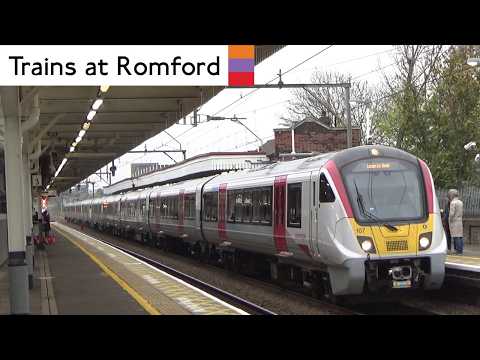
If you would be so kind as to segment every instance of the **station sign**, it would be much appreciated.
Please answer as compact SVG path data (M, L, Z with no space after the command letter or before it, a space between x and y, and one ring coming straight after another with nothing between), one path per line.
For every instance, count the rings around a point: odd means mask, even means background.
M42 192L41 194L42 198L44 197L48 198L49 197L57 197L58 195L57 196L57 191L55 190L50 190L47 192Z
M32 186L35 187L42 187L42 176L39 174L35 174L33 175L32 176Z
M0 85L31 86L97 86L105 83L111 86L254 86L255 45L151 45L145 46L133 45L41 45L15 46L1 45L0 50Z

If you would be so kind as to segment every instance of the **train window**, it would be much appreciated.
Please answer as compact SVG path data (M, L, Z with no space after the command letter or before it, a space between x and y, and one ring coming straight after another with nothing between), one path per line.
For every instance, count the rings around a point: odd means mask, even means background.
M155 216L155 199L153 198L149 198L149 218L154 218Z
M204 193L203 216L204 221L211 222L217 222L218 220L218 192L211 192L207 193Z
M195 219L195 198L196 198L195 194L188 194L184 196L184 218L187 219L191 219L189 220Z
M155 213L155 217L157 218L161 218L163 213L162 200L160 196L157 196L155 199L155 206L156 208Z
M176 196L172 198L172 219L173 219L177 220L178 218L179 210L178 212L179 206L178 197Z
M320 189L319 194L320 198L320 202L334 202L335 200L335 196L331 187L329 183L324 174L321 174L320 179Z
M288 202L287 206L288 212L287 227L301 227L301 202L302 190L301 192L302 184L300 183L296 183L294 184L288 184Z
M228 210L227 215L228 213L227 221L230 222L235 222L235 191L227 191L227 206Z
M252 223L256 224L260 224L261 223L262 213L262 198L261 200L262 194L262 190L260 189L254 189L252 192Z
M250 190L245 190L243 193L243 201L242 222L244 223L250 223L252 220L252 191Z
M228 221L233 223L242 221L243 198L242 190L233 190L227 192L228 214Z
M252 194L252 223L254 224L271 225L271 220L272 206L271 201L272 187L263 187L259 188L253 189Z
M164 220L165 219L168 217L168 199L163 197L161 199L161 208L162 208L161 212L161 216Z
M315 199L316 195L315 192L316 186L316 182L313 182L313 198L312 196L313 202L313 206L315 206Z
M167 199L166 197L166 219L172 218L171 217L173 212L172 209L172 200L169 196Z

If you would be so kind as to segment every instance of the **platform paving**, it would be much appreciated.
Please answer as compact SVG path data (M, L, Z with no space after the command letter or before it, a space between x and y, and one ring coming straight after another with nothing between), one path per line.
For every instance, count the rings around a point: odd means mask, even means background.
M85 254L62 236L56 233L57 242L47 248L49 266L52 278L53 290L58 314L63 315L147 315L146 311L124 290Z
M459 270L471 273L480 274L480 246L478 245L465 244L463 254L461 255L456 254L453 248L453 243L452 246L452 250L447 252L447 256L445 265L447 270Z
M68 240L86 254L112 277L151 314L162 315L246 315L244 311L224 302L219 299L192 286L175 277L160 270L122 251L102 242L95 238L60 223L52 223L52 227L56 233Z

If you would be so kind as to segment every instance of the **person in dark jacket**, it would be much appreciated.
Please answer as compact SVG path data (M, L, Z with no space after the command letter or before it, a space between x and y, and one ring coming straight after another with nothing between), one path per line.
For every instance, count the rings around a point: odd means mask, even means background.
M450 201L448 201L446 206L444 210L441 212L443 212L443 216L442 221L443 222L446 236L447 243L447 247L450 252L451 250L451 237L449 223L449 217L450 205Z
M42 214L42 230L45 239L47 238L50 232L50 216L47 209L45 209Z

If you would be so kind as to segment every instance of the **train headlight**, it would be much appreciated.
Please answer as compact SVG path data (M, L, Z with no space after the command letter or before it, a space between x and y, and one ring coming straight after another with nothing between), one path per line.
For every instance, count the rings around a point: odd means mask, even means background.
M357 238L363 251L367 252L368 253L376 253L376 250L373 241L370 237L359 236Z
M430 242L431 241L427 238L425 237L421 237L423 238L420 238L419 243L421 248L427 248L429 246Z
M420 235L419 240L419 250L425 250L429 248L431 244L432 234L430 231L429 233L425 233Z
M362 249L367 252L369 252L373 247L372 242L369 240L364 240L361 244Z

